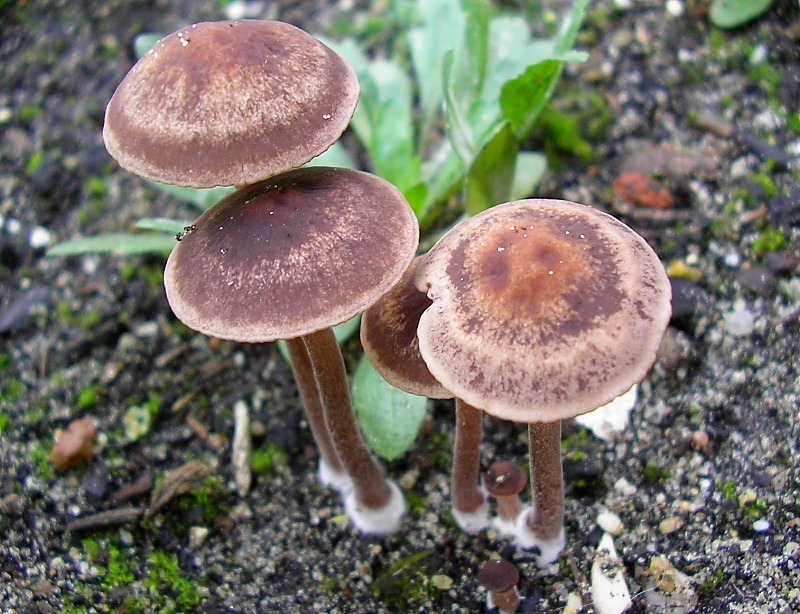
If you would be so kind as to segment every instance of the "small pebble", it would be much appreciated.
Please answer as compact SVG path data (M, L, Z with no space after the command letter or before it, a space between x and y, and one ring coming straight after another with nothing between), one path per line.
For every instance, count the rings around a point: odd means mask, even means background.
M703 452L710 452L710 437L707 431L703 430L699 430L692 433L691 439L694 446Z
M57 438L50 455L50 461L54 468L60 471L64 471L88 461L94 453L94 441L97 431L95 424L88 418L73 421Z
M736 275L737 281L745 288L761 296L767 296L772 294L775 290L777 284L775 274L766 267L756 266L739 270Z
M659 525L659 529L661 533L665 535L673 532L681 528L684 524L682 519L678 516L673 516L662 521Z
M52 241L52 235L45 227L37 226L32 228L28 236L28 243L31 248L36 249L40 249L48 246Z
M452 578L446 575L442 574L437 574L430 578L431 582L437 589L444 590L448 590L452 588L453 582Z
M674 17L679 17L683 15L685 8L684 3L680 0L667 0L665 8L666 8L667 13Z
M745 336L752 333L755 321L755 315L742 303L737 301L738 304L735 304L733 311L725 314L724 319L726 332L734 336Z
M768 47L762 42L754 47L750 55L749 59L749 63L753 66L757 66L763 63L767 58L768 54Z
M753 530L758 533L766 533L770 531L772 527L771 523L767 520L763 519L759 519L753 523Z
M626 496L633 496L637 491L637 487L624 478L620 478L614 485L615 490Z
M742 262L742 256L737 250L731 250L726 252L723 258L724 264L730 268L737 268L741 266Z
M793 541L791 541L786 543L783 549L782 554L785 556L794 556L800 549L800 544Z
M195 550L201 546L205 541L209 532L209 528L198 526L192 526L189 530L189 549Z
M611 511L606 510L598 514L596 522L598 526L606 532L610 533L613 535L618 536L624 531L624 526L619 516Z

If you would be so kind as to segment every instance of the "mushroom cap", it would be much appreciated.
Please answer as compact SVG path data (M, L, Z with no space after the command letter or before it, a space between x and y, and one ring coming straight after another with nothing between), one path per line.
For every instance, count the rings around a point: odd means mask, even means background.
M503 460L494 462L484 476L484 484L489 494L495 497L504 497L518 495L524 488L527 482L527 474L515 463Z
M485 589L495 592L504 592L512 589L519 583L519 572L516 566L510 562L504 559L491 559L484 564L478 574L478 581Z
M176 316L189 327L210 336L240 342L263 342L300 337L346 321L367 308L394 285L413 258L418 244L417 219L400 192L388 182L368 173L336 168L308 167L289 172L234 192L201 215L176 245L167 262L164 277L167 298Z
M158 182L197 188L249 184L300 166L326 150L343 134L355 110L360 89L353 69L336 53L302 30L282 22L259 20L200 22L167 35L136 63L120 84L107 105L103 135L107 149L125 170Z
M418 290L414 284L414 276L421 257L417 257L411 263L397 284L362 314L360 334L362 344L366 355L371 364L388 383L408 393L435 399L448 399L454 397L431 374L419 352L417 332L420 315L432 304L426 294Z
M654 361L671 313L669 280L656 254L639 235L611 216L590 207L566 201L546 199L530 199L498 205L452 228L428 254L417 269L416 286L427 293L433 305L422 314L418 331L420 351L434 377L459 398L499 418L517 422L551 422L571 418L605 404L644 378Z

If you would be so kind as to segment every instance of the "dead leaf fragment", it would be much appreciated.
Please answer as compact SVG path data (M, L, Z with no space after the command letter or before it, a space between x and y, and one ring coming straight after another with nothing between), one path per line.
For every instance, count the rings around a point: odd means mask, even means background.
M93 421L87 418L83 418L72 422L57 438L50 454L50 461L54 468L60 471L65 471L88 461L94 453L94 441L97 433L97 429Z
M612 184L614 191L619 198L630 203L658 209L664 209L672 207L674 203L673 195L668 189L662 186L653 178L637 172L621 174Z
M193 460L188 462L176 469L165 474L164 479L161 483L153 492L151 504L145 515L146 519L152 517L157 511L171 500L175 495L185 492L189 485L211 474L213 470L208 466L197 460Z

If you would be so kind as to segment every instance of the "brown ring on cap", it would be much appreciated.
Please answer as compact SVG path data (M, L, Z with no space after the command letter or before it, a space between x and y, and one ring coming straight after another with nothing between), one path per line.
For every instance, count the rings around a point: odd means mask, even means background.
M567 201L532 199L498 205L454 227L434 246L418 269L416 283L433 302L421 317L418 332L420 351L434 377L458 397L494 416L517 422L551 422L570 418L605 404L643 378L652 365L670 315L670 284L660 260L642 238L616 219L593 208Z
M208 188L220 185L247 185L300 166L326 150L344 133L358 102L359 85L353 70L341 57L306 32L283 22L260 20L243 20L197 23L167 35L141 58L119 85L107 106L103 135L107 149L123 168L143 177L159 182L197 188Z

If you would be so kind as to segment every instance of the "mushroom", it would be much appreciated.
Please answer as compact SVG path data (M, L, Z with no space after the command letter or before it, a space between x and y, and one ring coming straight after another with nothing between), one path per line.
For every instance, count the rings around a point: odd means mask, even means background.
M515 527L517 519L525 508L519 495L527 484L527 475L516 463L504 460L494 462L485 475L484 484L488 493L496 499L498 516L493 522L494 527L503 534L510 535L515 534Z
M341 57L307 33L287 23L262 20L199 22L167 35L133 66L116 90L106 109L103 136L107 149L123 168L143 177L159 182L196 188L250 184L300 166L326 150L344 133L358 102L359 85L353 70Z
M385 479L372 458L355 421L342 357L331 328L363 311L396 283L413 257L418 243L418 224L412 211L396 187L375 176L358 171L318 167L294 170L234 192L201 215L171 253L163 275L169 303L177 317L189 327L208 335L237 342L260 343L286 338L299 365L298 379L308 382L305 397L318 398L325 421L319 427L329 429L337 456L352 482L352 492L346 495L345 506L355 525L365 533L387 534L396 530L406 505L397 485Z
M488 591L487 602L487 608L491 609L495 607L503 614L515 614L520 602L520 596L517 586L520 576L516 566L504 559L490 559L482 567L478 575L478 582Z
M363 314L361 325L361 341L368 360L388 383L408 393L435 399L450 399L454 396L432 376L420 354L416 334L420 316L431 304L425 293L419 291L414 284L414 275L423 256L415 258L398 283ZM482 412L457 399L456 404L456 425L451 482L452 514L458 525L467 533L477 533L489 525L488 513L489 507L484 490L480 484L480 444L482 437Z
M644 378L652 365L670 316L670 284L660 260L642 238L616 219L593 208L568 201L532 199L498 205L457 225L441 238L417 269L416 284L433 302L421 316L418 330L419 350L434 377L458 397L498 418L529 424L532 508L517 521L517 544L524 548L538 547L540 568L555 560L565 544L563 479L560 444L561 421L595 409L616 397Z

